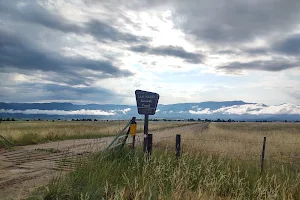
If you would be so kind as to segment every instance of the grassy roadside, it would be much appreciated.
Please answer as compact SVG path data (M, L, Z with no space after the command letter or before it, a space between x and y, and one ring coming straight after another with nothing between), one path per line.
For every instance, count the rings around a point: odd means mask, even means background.
M173 154L159 150L154 152L150 162L139 151L135 153L126 150L122 151L104 153L96 155L85 165L78 165L77 169L66 176L56 177L46 186L38 189L27 199L134 199L300 199L300 175L298 170L293 171L288 168L280 167L275 167L267 173L260 177L260 170L254 166L228 159L219 158L200 154L195 155L185 154L178 160L175 159Z
M176 161L174 154L174 139L158 141L153 147L154 152L150 163L145 158L139 150L134 154L128 150L123 151L98 154L93 156L85 166L80 161L76 170L65 176L56 177L47 185L35 191L29 199L244 199L300 199L300 177L299 150L300 138L299 134L300 124L272 124L240 123L211 123L208 128L203 131L194 129L189 132L182 134L182 157ZM266 161L264 173L260 175L260 159L263 136L267 136Z
M18 121L13 122L4 122L0 124L0 134L9 140L16 145L28 145L33 144L44 143L54 141L72 139L85 139L98 138L112 136L118 134L121 130L129 121L115 121L81 122L58 122L38 121L32 122ZM191 122L150 122L149 129L150 127L150 131L162 130L163 129L183 126L191 124ZM143 129L143 122L138 122L137 131L142 133ZM3 146L0 142L0 147Z

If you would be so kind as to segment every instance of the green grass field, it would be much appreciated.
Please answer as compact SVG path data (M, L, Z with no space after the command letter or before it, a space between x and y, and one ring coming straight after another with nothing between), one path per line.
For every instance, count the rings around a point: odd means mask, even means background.
M0 123L0 134L6 138L11 141L16 145L27 145L32 144L43 143L53 141L71 139L78 139L97 138L110 136L115 135L121 131L128 121L104 121L88 122L66 121L57 121L53 122L49 121L16 121L12 122L4 122ZM150 121L150 131L158 130L173 127L177 127L186 125L192 122L154 122ZM137 132L143 132L143 122L139 121L137 123Z
M134 153L129 150L101 153L92 157L86 165L78 165L77 169L67 175L54 178L47 186L40 188L33 193L30 199L157 199L258 199L300 199L300 165L297 160L281 163L273 162L266 166L263 174L261 174L259 164L263 136L267 136L268 140L266 151L266 155L272 155L278 152L299 154L300 138L299 134L300 124L266 124L244 123L211 123L207 130L194 134L188 134L181 136L195 140L182 141L183 153L180 159L176 160L173 150L165 147L173 143L167 141L154 146L154 151L149 162L139 150ZM257 162L248 162L249 156L253 154L258 158ZM295 145L285 145L291 142ZM248 143L256 145L244 145Z

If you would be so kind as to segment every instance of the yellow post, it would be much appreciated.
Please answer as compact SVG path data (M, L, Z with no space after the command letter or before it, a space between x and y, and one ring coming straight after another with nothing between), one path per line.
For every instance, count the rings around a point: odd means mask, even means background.
M136 127L137 123L136 125L136 119L134 116L131 121L130 128L129 127L130 133L131 134L133 138L132 145L132 146L133 151L135 147L135 143L136 129L137 131Z
M131 124L130 127L130 133L132 136L136 136L136 124Z

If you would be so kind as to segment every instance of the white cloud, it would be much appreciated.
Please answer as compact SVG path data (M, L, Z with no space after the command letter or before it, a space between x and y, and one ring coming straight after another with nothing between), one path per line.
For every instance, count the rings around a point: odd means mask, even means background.
M202 110L200 109L196 110L198 111L190 110L189 109L189 113L194 114L213 114L213 110L212 112L209 108L207 108Z
M290 114L300 114L300 105L289 104L285 104L268 106L261 104L246 104L244 105L236 105L227 107L223 107L219 109L215 110L210 110L209 108L203 109L193 110L189 110L189 113L194 114L229 114L242 115L246 114L255 115L269 115Z
M130 111L131 111L131 108L127 108L122 110L117 110L117 111L122 113L125 114Z
M23 111L21 110L16 110L8 109L10 110L0 109L0 113L7 113L14 114L18 113L25 114L37 114L56 115L98 115L111 116L116 115L116 112L113 110L109 111L95 110L84 110L86 109L68 111L62 110L47 110L29 109ZM124 113L125 108L124 110L122 110Z

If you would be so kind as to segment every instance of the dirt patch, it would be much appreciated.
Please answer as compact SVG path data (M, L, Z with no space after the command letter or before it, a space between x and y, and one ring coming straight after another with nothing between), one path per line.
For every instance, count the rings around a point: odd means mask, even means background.
M78 156L83 156L89 152L102 151L108 142L112 141L112 138L101 138L103 139L80 140L70 140L57 142L53 142L45 144L32 145L13 148L9 150L0 151L0 193L1 199L21 199L27 195L33 188L47 183L52 176L57 173L66 172L70 171L74 169L74 163ZM71 162L63 162L68 159Z

